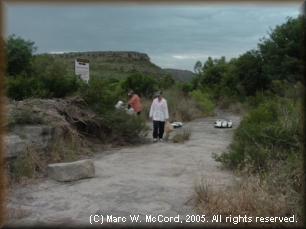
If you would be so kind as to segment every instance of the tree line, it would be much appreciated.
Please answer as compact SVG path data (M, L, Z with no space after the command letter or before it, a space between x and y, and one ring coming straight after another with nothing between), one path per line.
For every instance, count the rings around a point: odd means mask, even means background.
M302 71L305 67L303 60L303 52L301 48L305 39L305 16L300 16L296 18L288 17L284 24L276 26L273 30L271 27L267 37L263 37L259 42L256 49L249 50L237 58L232 58L228 62L224 56L218 59L213 59L210 57L202 64L199 60L194 64L194 70L198 75L184 86L184 91L190 91L198 89L210 91L216 96L225 96L233 98L238 98L243 99L249 96L255 96L258 92L266 95L273 94L283 95L286 88L295 84L300 80L305 86L305 83L301 76Z
M283 95L286 88L291 87L299 81L305 84L301 77L301 72L305 65L302 59L301 45L304 40L305 16L294 18L288 17L285 23L270 29L268 36L262 38L255 49L246 52L237 58L232 58L228 62L224 56L218 59L208 58L203 64L199 61L195 62L194 69L197 75L186 83L175 81L170 73L166 73L159 82L154 76L143 72L133 71L126 79L119 80L112 77L105 78L101 77L91 77L87 85L80 77L68 71L66 64L56 61L50 54L34 55L37 49L33 41L23 39L14 34L9 36L4 42L7 53L7 97L17 100L21 100L29 98L59 98L71 95L80 94L90 103L98 103L97 107L104 109L110 108L119 98L123 98L128 90L132 89L142 97L151 97L156 90L163 90L175 87L188 95L194 91L199 91L217 100L227 98L233 101L238 100L243 102L245 98L255 96L259 93L266 95L274 94Z

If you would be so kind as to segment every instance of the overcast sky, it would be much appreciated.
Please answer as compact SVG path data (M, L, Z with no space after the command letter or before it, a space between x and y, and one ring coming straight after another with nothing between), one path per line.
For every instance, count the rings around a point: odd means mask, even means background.
M270 26L273 30L276 25L280 25L286 22L287 17L297 18L303 1L287 4L281 3L259 4L243 3L226 5L222 4L207 4L161 5L137 4L131 5L115 4L67 5L29 5L13 4L5 3L6 15L6 25L5 36L15 34L26 40L34 41L38 48L36 53L102 51L135 51L147 54L153 63L162 68L172 68L192 71L195 64L199 59L203 64L208 57L217 58L224 56L229 60L257 47L260 38L267 36Z

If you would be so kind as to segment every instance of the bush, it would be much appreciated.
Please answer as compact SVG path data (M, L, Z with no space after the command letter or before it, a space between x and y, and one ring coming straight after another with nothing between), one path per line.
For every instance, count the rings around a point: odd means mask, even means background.
M20 110L16 108L12 110L12 111L8 117L7 121L7 125L9 128L14 126L17 125L36 124L43 124L47 123L43 114L34 112L34 108L29 105L28 106L26 109L20 109Z
M27 41L18 36L18 37L14 34L8 36L6 40L7 64L8 75L11 76L15 76L20 74L23 72L27 73L25 74L30 74L32 70L32 65L31 65L33 54L37 49L38 48L33 45L36 44L32 41L28 40Z
M270 161L275 161L286 160L289 156L298 152L301 146L302 127L301 108L300 102L293 102L290 100L282 99L277 102L269 101L261 104L256 108L251 110L248 115L240 124L236 130L229 151L223 153L219 156L215 154L212 155L216 160L221 162L225 165L230 167L237 168L241 171L246 172L258 172L267 171Z
M28 77L28 75L24 72L21 73L15 76L9 76L7 79L7 94L9 98L19 101L28 98L32 97L37 89L39 84L37 79L33 77Z
M195 100L198 104L199 108L207 115L212 115L214 114L213 110L214 111L215 106L213 102L211 100L211 95L208 93L203 93L199 89L189 92L188 94L191 98L195 99Z
M88 83L89 84L84 84L80 86L79 92L84 99L86 103L90 106L90 108L99 114L104 114L109 111L114 109L114 107L118 101L120 97L120 94L122 94L122 91L118 90L116 86L117 86L118 83L110 83L111 79L107 79L98 77L91 77Z
M36 57L33 63L34 71L34 75L37 79L39 83L37 89L33 92L33 96L41 98L61 98L66 96L71 95L77 91L79 86L77 82L81 79L73 74L68 74L66 65L60 62L55 61L54 57L49 55L45 54L44 55L40 55Z
M167 101L168 105L169 115L170 121L176 121L187 122L195 119L200 112L200 111L197 107L197 102L192 98L183 95L179 90L175 89L171 89L163 92L163 96Z
M106 135L105 137L106 141L110 141L116 144L120 145L124 143L138 140L139 135L146 135L149 129L146 124L146 120L140 116L135 116L127 114L124 110L114 110L103 115L103 128Z
M52 56L46 55L41 55L36 57L32 64L33 70L29 73L22 72L14 76L9 76L7 81L8 91L8 97L17 100L23 100L29 98L60 98L68 96L73 94L77 92L78 88L80 87L81 79L72 74L68 74L65 65L59 62L56 62Z
M263 104L251 112L242 122L236 131L229 152L221 154L221 157L213 153L213 157L227 166L234 168L238 173L243 176L241 180L234 182L234 186L229 187L225 190L220 188L216 190L203 183L196 185L196 193L199 213L208 215L217 213L223 215L235 215L242 211L249 215L258 215L271 217L276 216L291 216L295 214L297 225L301 225L303 218L303 199L304 195L303 182L305 178L303 172L303 162L302 157L304 150L303 146L304 136L302 131L301 106L300 102L292 102L292 100L284 98L274 105L269 111L262 109L272 102ZM264 115L255 118L260 112L258 111L265 111ZM273 119L273 111L277 114ZM284 226L290 226L285 224L278 224Z

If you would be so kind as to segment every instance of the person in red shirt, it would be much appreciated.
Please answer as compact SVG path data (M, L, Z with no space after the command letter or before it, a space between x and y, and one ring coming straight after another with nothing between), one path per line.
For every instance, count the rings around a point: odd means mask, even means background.
M131 105L136 113L138 114L136 115L140 115L141 113L141 101L140 97L136 94L135 95L134 91L130 91L128 94L128 95L130 98L130 100L126 103L124 104L127 105Z

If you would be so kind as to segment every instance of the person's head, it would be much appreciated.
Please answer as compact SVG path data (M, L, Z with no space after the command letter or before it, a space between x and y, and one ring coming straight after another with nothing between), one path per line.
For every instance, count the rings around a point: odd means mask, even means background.
M134 95L134 91L130 91L128 94L129 97L132 97Z
M155 94L156 97L162 97L162 91L157 91Z

